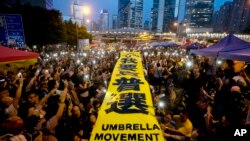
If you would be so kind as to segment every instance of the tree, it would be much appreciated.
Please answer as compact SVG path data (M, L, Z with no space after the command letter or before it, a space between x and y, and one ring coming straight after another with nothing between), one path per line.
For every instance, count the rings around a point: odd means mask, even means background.
M63 42L65 40L65 36L66 34L65 29L63 25L61 14L59 11L55 10L48 10L38 7L33 7L29 5L24 5L20 11L22 15L23 20L23 24L25 33L26 41L28 45L32 45L36 44L41 46L49 44L55 44Z
M88 33L87 32L86 26L82 25L83 26L78 26L78 32L79 36L78 34L79 39L89 39L90 43L92 40L92 35Z
M75 46L77 42L77 38L80 39L90 39L88 40L92 41L92 35L87 33L86 27L84 26L80 26L77 24L72 22L72 20L68 20L70 21L65 21L64 24L66 31L66 43L73 46L74 44Z
M17 4L12 7L10 7L4 6L1 2L0 4L1 8L0 11L1 13L12 14L21 14L22 16L23 25L26 43L29 46L34 45L38 45L36 46L40 47L44 45L51 44L66 43L70 45L76 45L77 40L77 36L76 27L78 31L78 39L86 38L90 39L91 42L92 38L92 35L88 34L85 26L79 26L73 23L71 20L63 22L61 13L59 11L55 10L49 10L39 7L34 7L28 4L24 5Z
M76 45L76 39L77 41L76 32L76 24L73 23L72 20L68 20L70 21L65 21L64 24L66 31L66 38L65 42L68 44L74 46L72 45Z

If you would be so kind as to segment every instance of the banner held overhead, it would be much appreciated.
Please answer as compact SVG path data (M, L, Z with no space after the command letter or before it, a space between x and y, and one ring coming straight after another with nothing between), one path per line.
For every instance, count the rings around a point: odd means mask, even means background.
M164 141L162 131L155 116L155 111L149 85L145 79L143 69L142 60L141 56L139 52L122 52L118 61L117 62L113 72L106 96L98 113L98 117L91 135L90 141L144 141L148 140L153 141Z

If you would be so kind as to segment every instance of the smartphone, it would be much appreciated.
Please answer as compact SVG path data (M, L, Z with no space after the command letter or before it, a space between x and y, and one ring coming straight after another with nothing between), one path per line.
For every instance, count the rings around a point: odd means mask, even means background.
M56 94L60 95L62 91L60 90L56 90Z
M40 71L39 68L36 72L37 76L40 72Z
M22 77L20 76L22 75L20 71L17 75L18 77Z
M89 75L84 75L84 81L88 81L89 79Z
M0 82L5 82L5 81L4 77L3 79L0 79Z

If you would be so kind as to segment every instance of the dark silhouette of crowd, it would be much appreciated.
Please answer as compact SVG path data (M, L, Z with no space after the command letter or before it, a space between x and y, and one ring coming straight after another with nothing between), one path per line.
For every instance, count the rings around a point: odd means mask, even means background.
M93 49L88 52L76 52L63 50L41 51L41 57L37 64L32 65L28 68L19 68L16 70L1 70L0 81L0 140L7 141L12 140L19 141L52 141L56 140L67 141L71 141L89 140L93 128L98 116L98 111L104 98L114 66L121 50L118 48L114 51L98 49ZM244 62L228 60L224 60L222 64L218 65L214 59L189 55L185 50L175 47L173 48L149 48L141 51L143 61L145 76L150 85L151 91L156 113L156 117L164 132L165 139L169 141L179 140L222 141L227 135L234 136L230 129L241 128L246 128L249 124L249 105L250 67ZM128 48L127 50L131 51L135 49Z

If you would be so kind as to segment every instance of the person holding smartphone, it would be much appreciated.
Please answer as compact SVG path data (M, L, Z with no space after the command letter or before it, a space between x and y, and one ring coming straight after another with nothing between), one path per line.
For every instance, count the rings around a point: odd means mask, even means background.
M17 115L17 111L19 106L19 101L21 97L23 84L23 79L22 75L18 74L19 75L18 80L19 83L18 84L15 97L14 98L9 96L9 92L7 88L6 87L1 89L0 94L0 101L4 106L5 110L5 114L8 116L15 116Z

